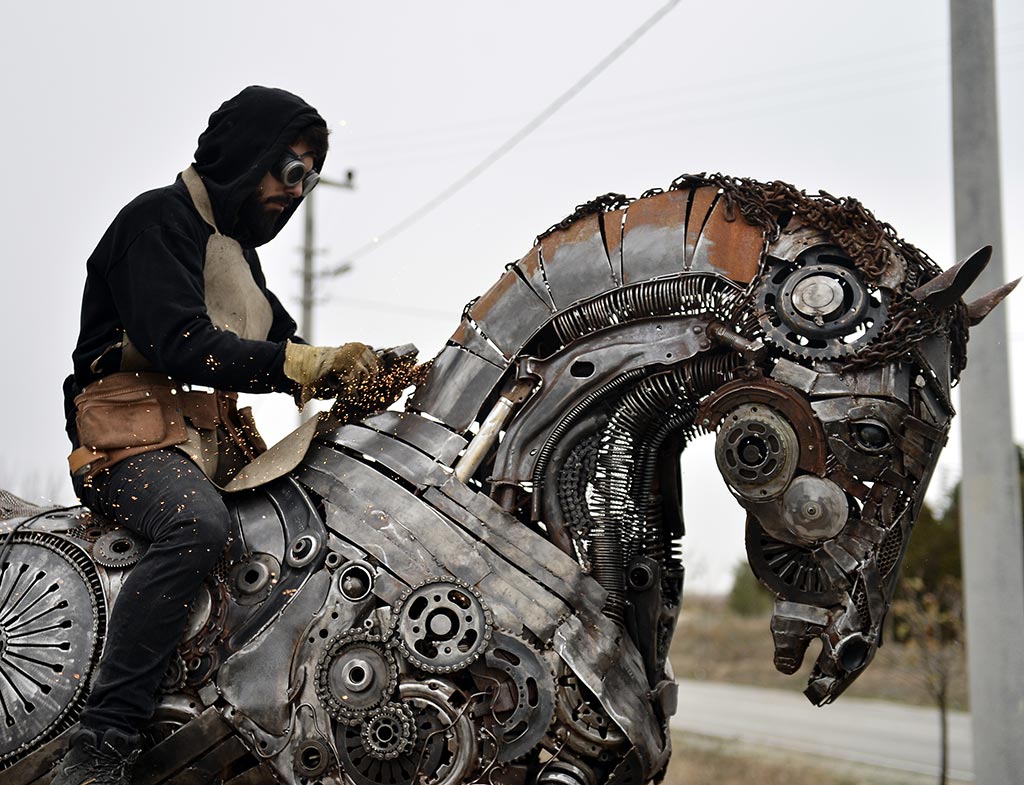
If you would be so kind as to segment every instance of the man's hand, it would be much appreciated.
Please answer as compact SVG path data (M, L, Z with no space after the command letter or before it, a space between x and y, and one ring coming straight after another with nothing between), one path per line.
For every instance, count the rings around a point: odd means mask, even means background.
M288 342L286 349L284 374L300 386L299 405L303 406L313 397L327 398L335 396L340 388L357 384L370 377L377 370L378 360L370 346L356 342L348 343L338 347L318 347Z

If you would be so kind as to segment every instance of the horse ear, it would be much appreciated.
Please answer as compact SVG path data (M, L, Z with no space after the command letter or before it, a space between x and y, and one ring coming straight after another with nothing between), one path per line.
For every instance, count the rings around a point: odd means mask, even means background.
M980 249L964 260L912 291L909 296L936 309L947 307L959 300L988 264L992 253L992 246L988 245Z
M968 322L971 327L976 326L1017 286L1022 278L1018 278L995 289L967 305Z

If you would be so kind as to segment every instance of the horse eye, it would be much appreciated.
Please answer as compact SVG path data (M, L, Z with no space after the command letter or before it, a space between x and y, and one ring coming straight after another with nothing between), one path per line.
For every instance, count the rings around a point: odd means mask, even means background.
M877 420L867 420L854 423L853 434L858 446L870 452L877 452L887 449L892 443L892 436L887 426Z

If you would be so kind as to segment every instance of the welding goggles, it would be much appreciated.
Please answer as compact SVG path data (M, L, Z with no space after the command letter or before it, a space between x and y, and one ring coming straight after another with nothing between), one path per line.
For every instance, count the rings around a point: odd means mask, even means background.
M283 154L281 158L270 170L272 175L287 187L292 187L301 183L303 196L307 194L319 183L320 174L314 169L306 170L302 159L289 149Z

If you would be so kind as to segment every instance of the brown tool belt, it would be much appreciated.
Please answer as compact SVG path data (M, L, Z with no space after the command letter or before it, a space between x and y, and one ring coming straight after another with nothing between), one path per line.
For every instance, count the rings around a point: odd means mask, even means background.
M81 446L68 456L71 473L89 479L98 471L138 454L182 444L189 440L187 426L202 430L221 430L248 460L267 449L255 427L250 408L237 409L237 393L196 391L190 389L164 375L150 372L119 372L107 376L89 385L75 398L77 430Z

